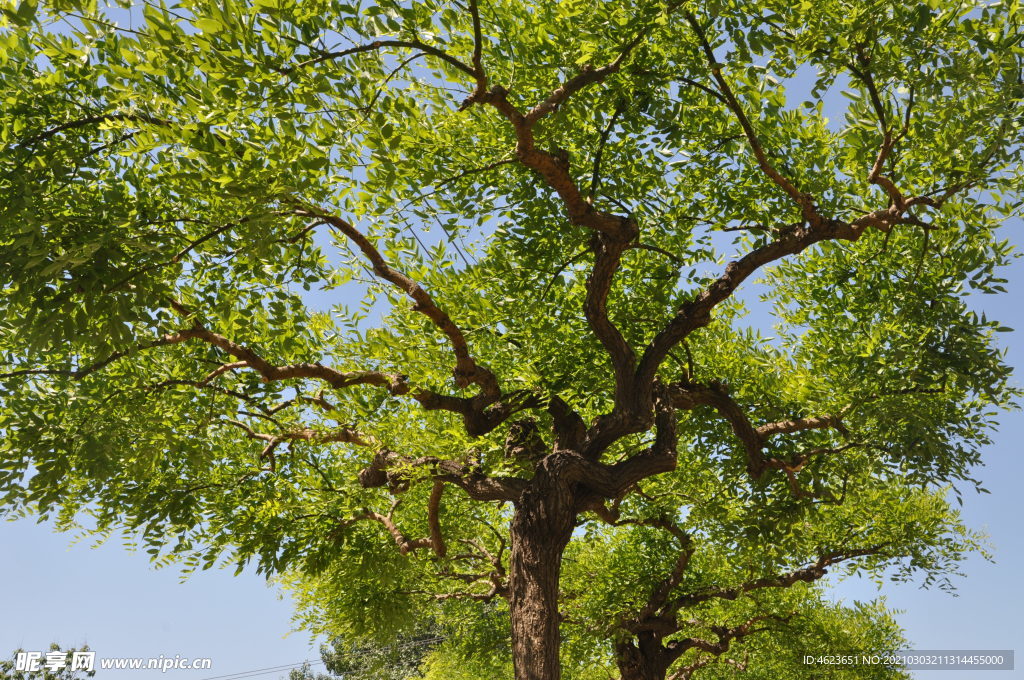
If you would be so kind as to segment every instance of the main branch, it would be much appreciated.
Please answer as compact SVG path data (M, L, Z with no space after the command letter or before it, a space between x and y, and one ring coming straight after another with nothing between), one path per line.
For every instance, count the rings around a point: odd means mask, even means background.
M453 349L456 359L455 377L457 386L464 387L474 383L480 386L483 394L490 402L495 400L502 394L497 380L490 370L477 362L471 354L464 334L445 311L438 306L430 294L418 283L402 272L392 267L369 239L346 220L309 206L295 209L297 215L325 221L355 244L371 264L375 274L406 293L414 302L413 309L429 318L448 339Z

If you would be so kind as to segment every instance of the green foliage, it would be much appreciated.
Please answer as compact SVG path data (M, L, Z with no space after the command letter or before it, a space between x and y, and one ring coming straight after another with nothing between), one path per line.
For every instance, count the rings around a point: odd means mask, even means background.
M830 605L804 606L800 617L787 622L780 634L764 633L744 645L732 655L702 659L708 663L695 675L702 680L721 680L738 677L749 678L753 680L819 678L862 680L906 680L911 677L907 671L878 664L864 663L827 666L819 661L812 663L806 657L814 659L841 654L859 658L879 656L909 648L909 644L881 601L870 603L855 603L850 607Z
M348 643L343 638L335 638L330 645L321 646L321 657L329 674L314 674L308 666L290 672L288 680L327 680L338 677L348 680L410 680L418 676L418 670L424 658L442 640L436 627L430 626L413 635L400 635L386 645L376 644L365 645Z
M833 234L760 259L750 273L761 285L726 296L655 366L656 385L725 394L753 427L830 415L836 421L759 439L769 469L756 476L736 422L708 401L677 407L677 466L582 508L563 564L563 662L572 678L605 677L628 627L687 551L693 554L665 597L678 598L798 570L827 555L868 550L831 568L948 586L962 556L984 546L949 503L968 488L997 418L1018 396L997 339L1004 326L971 310L972 295L1004 292L999 270L1014 256L998 226L1022 210L1023 13L1019 2L712 1L699 7L658 2L374 2L192 0L139 6L56 0L5 4L0 28L0 508L142 543L155 562L193 569L232 565L279 577L297 595L299 625L358 645L375 644L437 624L446 636L419 669L428 678L505 677L511 665L506 588L511 505L477 500L449 483L437 519L448 550L429 556L431 476L531 480L537 461L509 453L524 410L549 453L555 396L594 428L625 412L612 372L617 360L593 322L602 313L639 355L691 306L719 289L745 253L762 255L815 229ZM679 614L702 622L669 640L793 607L809 640L847 630L849 645L878 645L897 636L882 609L830 608L802 581L782 595L697 602ZM636 228L595 307L603 235L586 221L614 214ZM797 677L786 635L744 642L763 677ZM654 438L650 425L618 436L595 459L609 465L646 451ZM458 328L473 362L497 377L500 398L469 372L436 308ZM399 454L388 486L360 485L359 474L387 451ZM529 139L494 102L527 112L565 94L533 120ZM735 655L699 671L720 678ZM490 424L473 428L467 409ZM594 78L568 93L573 77Z
M815 670L806 657L845 655L861 657L890 653L911 647L882 600L845 606L827 602L820 588L787 593L769 605L792 613L774 628L758 633L724 655L698 654L687 660L701 679L733 678L742 670L743 677L785 680L812 677ZM354 643L338 637L320 650L329 673L317 673L306 667L291 672L289 680L328 680L339 677L349 680L442 680L450 677L459 680L486 680L510 675L507 628L502 631L505 639L497 638L489 642L465 637L466 630L458 631L432 624L411 634L404 634L387 643ZM573 680L587 680L614 677L615 665L609 647L573 636L565 640L564 675ZM904 680L910 676L905 671L880 665L846 665L824 669L836 680ZM719 623L744 615L736 606L729 612L716 612ZM695 628L692 632L708 633ZM457 620L449 618L450 626ZM770 603L760 602L762 608Z

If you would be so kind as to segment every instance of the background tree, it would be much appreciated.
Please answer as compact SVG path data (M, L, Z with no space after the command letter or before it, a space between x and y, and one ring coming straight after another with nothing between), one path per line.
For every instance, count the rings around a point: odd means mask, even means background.
M361 643L339 638L333 639L329 645L322 645L320 650L321 658L328 673L316 673L307 665L289 672L289 680L329 680L340 677L346 680L412 680L420 676L418 671L424 659L442 639L436 626L427 626L414 633L399 635L383 644L373 641Z
M997 269L1011 254L996 227L1020 206L1022 14L1018 3L773 2L377 2L229 0L122 9L70 1L9 5L2 18L0 204L1 491L4 507L70 525L87 515L95 532L137 531L158 563L181 559L186 569L228 562L301 577L300 592L329 591L331 627L391 634L424 612L460 611L468 625L507 614L517 680L560 677L560 655L611 654L624 680L665 678L704 654L720 655L755 628L782 626L806 589L831 570L860 569L940 582L977 542L947 503L951 485L969 481L996 415L1015 395L993 336L999 325L968 310L968 293L1000 291ZM365 293L361 305L332 304L342 288ZM758 331L769 309L777 326L771 338ZM743 283L762 280L760 300Z

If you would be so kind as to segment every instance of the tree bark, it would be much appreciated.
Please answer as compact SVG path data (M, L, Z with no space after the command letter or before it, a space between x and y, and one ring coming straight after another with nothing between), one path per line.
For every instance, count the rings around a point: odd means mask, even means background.
M617 664L621 675L621 680L664 680L668 669L675 657L670 656L657 638L648 634L641 634L636 641L623 642L616 645Z
M559 473L556 455L549 456L539 464L530 486L515 504L515 512L511 525L510 584L510 600L512 631L512 645L516 680L557 680L561 677L559 656L560 646L559 580L562 555L571 537L575 521L573 490Z

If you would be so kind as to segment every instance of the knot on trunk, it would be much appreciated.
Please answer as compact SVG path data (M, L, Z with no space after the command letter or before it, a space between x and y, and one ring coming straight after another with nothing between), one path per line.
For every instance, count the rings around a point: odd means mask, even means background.
M510 459L535 462L543 458L547 451L546 445L540 434L537 422L534 418L525 418L511 423L505 443L505 457Z

